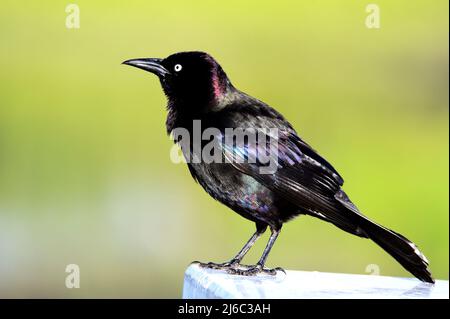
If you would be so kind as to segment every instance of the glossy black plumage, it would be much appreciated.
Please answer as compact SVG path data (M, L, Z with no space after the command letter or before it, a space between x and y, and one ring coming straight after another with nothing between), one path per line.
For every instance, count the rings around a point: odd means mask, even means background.
M421 280L429 282L434 282L427 268L428 262L415 245L404 237L371 221L361 214L341 188L344 180L330 164L297 135L296 131L282 115L266 104L240 91L233 86L219 64L208 54L200 52L185 52L172 55L165 59L143 59L129 60L124 63L145 69L158 75L168 100L167 132L171 133L175 129L181 127L192 133L194 120L200 120L202 129L215 128L220 131L219 139L224 139L226 128L258 129L276 128L278 132L277 140L278 152L276 161L277 169L273 174L261 174L260 169L264 165L258 160L252 164L248 162L248 154L258 154L258 147L263 145L221 145L222 158L229 160L224 163L187 163L193 177L212 197L226 205L239 214L256 223L257 231L242 250L231 262L218 265L210 263L212 267L226 267L229 271L245 274L252 274L263 270L265 261L270 250L281 229L283 223L300 214L308 215L319 218L357 236L371 239L390 254L411 273ZM257 266L243 271L235 267L255 241L268 226L273 234ZM193 149L184 147L183 151L187 157L192 155Z

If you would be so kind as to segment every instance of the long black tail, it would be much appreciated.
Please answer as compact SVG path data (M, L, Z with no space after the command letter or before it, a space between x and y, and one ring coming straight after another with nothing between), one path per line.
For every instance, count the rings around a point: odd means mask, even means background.
M403 267L419 279L425 282L434 283L434 280L428 268L428 261L424 255L419 250L416 245L403 236L393 231L375 223L359 215L360 219L360 227L364 230L368 237L376 243L399 262Z
M347 209L347 217L350 222L351 219L350 228L352 233L361 237L366 237L371 239L394 258L407 270L423 282L435 283L428 268L428 260L419 250L415 244L403 236L372 221L360 213L356 206L352 203L344 192L341 190L335 195L335 199ZM342 225L337 224L337 226L342 228ZM349 227L344 223L345 226Z

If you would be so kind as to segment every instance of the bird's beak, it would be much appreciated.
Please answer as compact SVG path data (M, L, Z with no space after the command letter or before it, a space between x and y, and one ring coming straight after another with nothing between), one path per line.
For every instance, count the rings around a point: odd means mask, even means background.
M164 59L156 58L140 58L136 59L132 59L124 61L122 64L124 64L136 67L147 71L155 74L160 77L163 77L170 73L161 63Z

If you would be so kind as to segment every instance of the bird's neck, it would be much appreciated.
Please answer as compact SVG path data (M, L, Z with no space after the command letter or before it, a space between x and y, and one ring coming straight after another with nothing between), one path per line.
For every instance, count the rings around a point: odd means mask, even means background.
M228 106L234 103L245 94L238 90L227 80L220 88L216 88L210 98L202 101L195 101L176 99L169 99L167 107L168 113L166 124L167 133L170 134L176 127L183 127L189 130L192 126L192 120L203 120L205 119L214 112L218 112L224 109Z
M227 79L227 81L224 86L221 90L214 90L214 94L213 99L207 109L208 112L216 112L221 110L234 103L243 94L233 86Z

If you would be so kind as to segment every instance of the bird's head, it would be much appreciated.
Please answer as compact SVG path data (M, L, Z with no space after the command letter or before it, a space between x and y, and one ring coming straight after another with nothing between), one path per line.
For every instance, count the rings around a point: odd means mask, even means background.
M213 107L218 104L233 87L219 64L208 53L194 51L176 53L163 59L159 58L141 58L128 60L122 63L132 66L151 72L158 76L163 89L170 102L202 110Z

